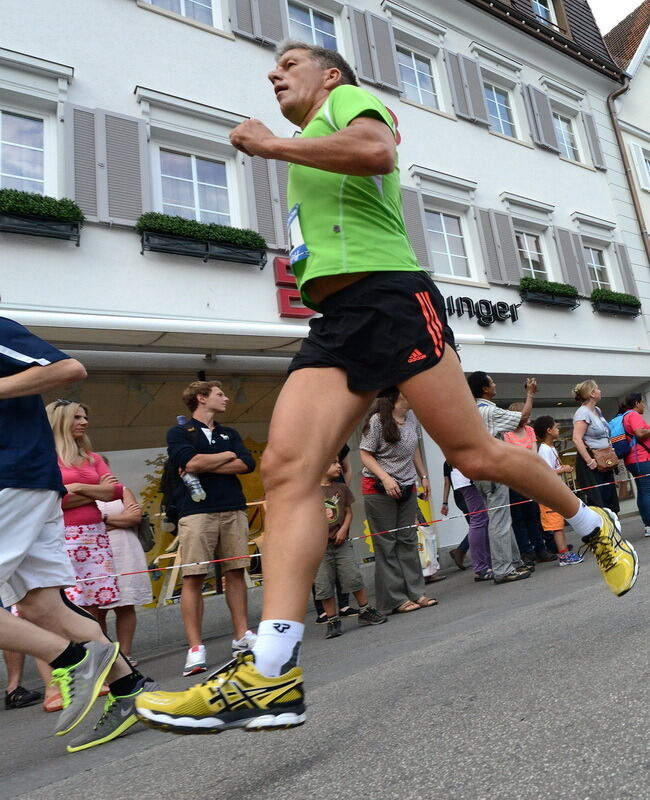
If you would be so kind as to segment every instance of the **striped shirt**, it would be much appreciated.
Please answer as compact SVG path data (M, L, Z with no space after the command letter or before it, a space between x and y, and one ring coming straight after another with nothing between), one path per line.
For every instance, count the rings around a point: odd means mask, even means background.
M522 415L520 412L509 411L502 409L492 402L486 399L480 398L475 401L483 421L489 432L489 434L500 439L503 433L512 431L518 428L520 424Z

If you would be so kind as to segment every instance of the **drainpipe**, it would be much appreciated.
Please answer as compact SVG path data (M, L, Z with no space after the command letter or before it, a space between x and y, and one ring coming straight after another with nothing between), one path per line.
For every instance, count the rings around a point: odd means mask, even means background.
M647 229L641 204L637 190L634 181L632 171L623 136L615 107L615 102L618 97L627 92L630 86L630 78L626 75L622 86L613 91L607 98L607 103L615 134L623 162L626 177L636 214L648 262L650 265L650 235Z

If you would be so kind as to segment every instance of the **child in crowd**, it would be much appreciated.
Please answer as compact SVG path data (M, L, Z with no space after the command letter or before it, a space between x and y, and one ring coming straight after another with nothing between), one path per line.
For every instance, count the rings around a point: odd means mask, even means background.
M335 481L342 469L338 460L330 464L322 479L321 486L324 495L325 511L329 524L327 548L320 565L315 582L315 597L322 602L327 618L326 639L338 637L342 634L340 619L338 615L335 593L336 578L338 578L343 592L353 592L359 606L358 625L377 625L387 621L386 617L368 605L368 597L359 568L355 559L353 545L348 536L352 515L351 505L354 501L354 497L345 483Z
M538 455L545 460L558 475L572 472L572 467L561 464L554 442L560 437L559 424L550 416L545 415L538 418L534 423L534 431L540 442L538 450ZM557 560L559 566L575 565L581 563L584 559L576 553L569 551L564 531L565 522L562 516L544 505L540 505L541 518L542 526L545 532L552 532L558 552Z

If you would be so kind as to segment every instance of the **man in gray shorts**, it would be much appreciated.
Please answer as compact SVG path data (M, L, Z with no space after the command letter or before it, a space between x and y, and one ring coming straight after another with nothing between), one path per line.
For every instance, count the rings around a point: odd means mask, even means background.
M0 648L40 657L52 667L52 678L58 685L64 707L57 722L56 735L68 734L89 712L105 680L109 682L110 692L105 713L94 727L78 736L67 748L72 753L116 738L138 721L134 713L134 696L157 685L133 670L119 653L119 644L110 642L102 633L97 621L66 598L62 588L75 584L75 576L65 549L61 497L66 493L57 461L53 436L40 394L86 378L84 366L39 338L14 321L0 317L0 597L4 606L17 605L21 618L5 612L0 614Z

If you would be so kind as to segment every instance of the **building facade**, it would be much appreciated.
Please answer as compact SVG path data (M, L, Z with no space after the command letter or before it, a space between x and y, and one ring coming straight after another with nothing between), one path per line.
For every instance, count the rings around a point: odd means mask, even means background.
M589 376L603 385L606 411L613 411L618 396L648 386L650 272L606 101L622 84L623 74L606 49L585 0L353 0L96 0L92 3L36 1L11 8L0 35L0 186L76 200L87 217L78 242L17 233L6 220L0 239L0 313L18 320L85 361L91 377L72 394L90 404L95 447L113 452L112 464L130 472L136 485L146 457L158 451L180 407L180 390L198 374L223 378L233 402L227 419L261 446L289 358L305 335L307 311L300 306L286 263L285 207L287 164L243 156L230 145L228 133L246 117L260 118L279 135L293 136L296 130L281 116L266 76L274 63L273 46L288 36L338 49L354 65L364 87L376 93L397 117L405 214L415 251L446 297L452 325L464 342L461 354L465 370L485 369L497 380L500 399L519 399L525 375L536 374L541 384L539 405L564 419L571 417L570 387ZM141 214L149 211L257 231L267 242L267 266L222 259L225 251L200 250L201 257L161 251L134 227ZM589 299L593 288L629 293L642 300L641 316L597 312ZM521 298L520 281L525 277L574 285L580 305L550 296ZM425 450L437 505L442 484L440 450L425 437ZM453 544L464 532L458 520L438 527L441 545Z

